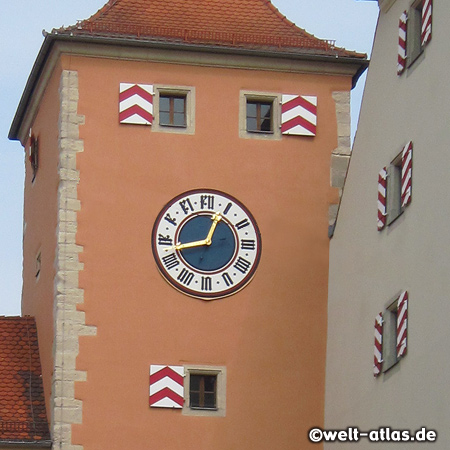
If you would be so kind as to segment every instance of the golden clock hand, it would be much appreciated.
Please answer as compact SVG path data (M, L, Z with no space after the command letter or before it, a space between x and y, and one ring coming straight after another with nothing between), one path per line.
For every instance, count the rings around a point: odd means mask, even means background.
M206 239L203 240L190 242L188 243L179 243L173 246L166 248L165 251L167 252L174 249L176 250L180 250L199 246L207 245Z
M212 237L218 223L222 218L220 214L221 213L217 213L212 216L212 218L213 222L207 236L205 240L206 241L206 245L211 245L212 241Z

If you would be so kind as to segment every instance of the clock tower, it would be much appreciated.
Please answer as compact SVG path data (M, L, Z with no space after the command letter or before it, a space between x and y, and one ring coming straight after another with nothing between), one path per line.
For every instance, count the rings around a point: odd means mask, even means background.
M269 1L175 0L111 0L91 18L47 34L26 87L11 128L10 138L21 140L26 152L23 313L35 316L38 330L45 393L54 449L75 450L139 448L190 449L282 449L313 448L306 435L311 426L323 426L327 310L328 230L333 224L338 196L349 155L349 92L367 65L366 56L339 48L291 24Z

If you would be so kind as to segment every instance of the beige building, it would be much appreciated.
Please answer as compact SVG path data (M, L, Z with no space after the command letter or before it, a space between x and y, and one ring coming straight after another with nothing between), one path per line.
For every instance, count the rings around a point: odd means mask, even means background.
M448 185L450 133L448 125L450 88L447 80L450 3L446 1L379 0L380 13L357 133L334 235L331 242L329 289L325 426L341 430L353 425L364 432L384 426L414 431L423 427L437 432L438 437L433 449L448 449L450 445L448 432L450 395L446 389L450 364L447 348L450 336L447 319L450 312L448 299L450 264L448 252L450 246ZM362 437L355 448L411 448L409 443L380 443L379 447ZM327 444L324 448L332 448L337 444Z

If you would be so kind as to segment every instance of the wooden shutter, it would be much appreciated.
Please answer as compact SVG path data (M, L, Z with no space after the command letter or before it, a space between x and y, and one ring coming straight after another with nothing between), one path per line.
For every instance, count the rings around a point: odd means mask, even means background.
M383 317L381 312L376 316L375 323L375 328L374 332L375 336L374 349L374 367L373 371L374 377L378 377L381 373L382 367L382 350L383 328Z
M399 23L399 31L398 54L398 61L397 74L400 75L403 73L406 67L406 60L407 56L406 51L407 27L407 11L404 11L400 18Z
M184 366L150 365L150 392L149 403L151 407L172 408L182 408L184 401Z
M407 206L411 202L412 182L412 152L413 146L411 140L404 148L402 154L402 160L401 167L402 165L401 176L401 206L403 207Z
M407 291L403 291L399 297L397 303L397 358L403 357L407 351L407 335L408 299L408 295Z
M422 16L421 39L421 43L423 47L431 40L432 34L432 0L424 0L422 11Z
M387 170L385 166L379 173L378 180L378 220L377 222L378 226L378 230L381 231L385 227L386 223L386 204L387 182Z
M316 135L317 120L317 96L304 96L283 94L281 104L281 133L291 135L314 136Z
M151 125L153 121L153 85L141 84L120 83L119 104L119 123L124 124Z

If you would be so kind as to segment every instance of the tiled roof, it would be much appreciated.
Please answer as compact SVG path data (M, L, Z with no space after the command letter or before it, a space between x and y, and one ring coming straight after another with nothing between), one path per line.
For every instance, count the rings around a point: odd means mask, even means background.
M293 24L275 8L269 0L110 0L105 6L87 20L80 21L77 25L52 31L53 33L83 36L112 37L153 40L166 42L198 44L223 47L253 49L269 49L277 51L363 58L367 55L349 51L335 47L333 41L319 39Z
M8 317L0 316L0 445L7 443L45 444L46 440L50 444L50 438L45 406L42 382L36 325L33 317Z

